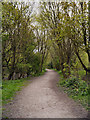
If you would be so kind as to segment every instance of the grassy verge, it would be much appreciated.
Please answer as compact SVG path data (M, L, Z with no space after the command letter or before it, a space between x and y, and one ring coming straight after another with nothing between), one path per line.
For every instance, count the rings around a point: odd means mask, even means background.
M63 87L65 92L69 95L69 97L73 98L76 102L77 101L83 105L83 107L84 107L88 110L90 110L89 106L87 105L89 104L88 101L89 103L88 99L90 96L90 92L89 87L86 81L83 81L80 77L78 78L75 76L70 76L70 77L65 79L62 74L60 70L58 73L60 74L60 80L58 84L58 86L62 86Z
M9 102L13 99L13 97L16 93L16 92L21 90L22 86L24 86L27 81L28 80L31 78L22 78L24 79L14 80L8 80L10 81L7 80L3 81L2 84L2 103L5 104Z
M11 101L16 93L16 92L21 90L23 88L21 87L26 85L31 81L27 81L30 80L30 77L27 78L24 78L16 80L6 80L2 82L2 104L5 104ZM31 76L35 77L33 76L39 76L44 74L45 73L45 69L43 72L42 70L42 73L37 74Z

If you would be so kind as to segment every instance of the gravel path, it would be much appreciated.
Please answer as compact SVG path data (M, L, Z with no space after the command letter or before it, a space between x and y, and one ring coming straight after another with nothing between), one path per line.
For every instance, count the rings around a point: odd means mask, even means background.
M18 93L12 102L7 104L6 106L2 106L6 109L3 112L3 117L14 118L86 118L88 113L87 112L83 107L75 102L70 98L68 97L66 93L64 93L62 89L57 87L57 85L56 85L59 79L59 77L58 73L52 70L47 70L47 72L42 76L33 78L31 83L27 86L22 89L22 91L18 92Z

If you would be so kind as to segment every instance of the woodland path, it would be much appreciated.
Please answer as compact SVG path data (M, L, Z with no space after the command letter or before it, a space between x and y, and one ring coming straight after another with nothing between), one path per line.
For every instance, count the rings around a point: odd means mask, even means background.
M52 70L47 70L47 72L43 75L39 77L32 78L31 83L27 86L22 89L16 96L12 102L13 103L9 103L5 106L5 110L3 113L3 117L14 118L86 118L88 113L83 107L67 96L67 94L63 92L62 88L58 88L57 85L58 79L59 81L59 77L58 73Z

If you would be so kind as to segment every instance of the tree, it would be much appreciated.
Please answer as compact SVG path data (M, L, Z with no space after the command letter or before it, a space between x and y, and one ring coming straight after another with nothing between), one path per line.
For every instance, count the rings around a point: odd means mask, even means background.
M31 64L28 60L34 53L35 46L34 41L35 37L33 29L34 29L33 25L31 25L32 19L32 15L30 9L31 9L31 5L27 5L24 3L19 3L15 2L17 3L2 3L3 10L2 13L2 28L3 28L2 32L3 38L2 36L3 42L3 69L4 71L8 71L8 79L13 79L14 72L15 74L22 74L20 70L20 69L24 67L28 69L30 68L27 68L27 63L30 67L31 70L31 65L28 64ZM24 72L24 74L28 74L28 72L26 69L27 72ZM21 67L21 65L18 64L22 64L23 67ZM22 75L18 75L20 76ZM4 75L3 76L4 78Z
M88 37L90 35L86 34L86 30L87 32L88 30L88 21L87 14L88 16L87 9L87 5L86 3L82 3L84 4L84 8L80 7L80 5L81 3L70 2L72 3L64 2L66 3L60 2L50 2L44 3L46 2L41 2L41 12L39 17L39 21L41 25L42 26L47 29L48 29L49 33L49 40L50 38L55 51L53 52L55 52L59 58L59 65L62 72L65 77L68 77L67 74L70 75L70 68L72 64L71 65L71 60L72 60L74 55L76 54L82 65L85 70L89 72L89 69L86 67L79 54L79 51L83 50L84 51L88 54L88 58L90 56L89 53L89 44ZM56 50L55 46L57 46L57 51L58 49L59 54L57 54L55 48ZM83 8L82 9L82 10L79 9ZM84 14L85 11L85 16ZM84 13L83 11L84 9ZM67 72L68 70L68 74ZM81 19L82 18L84 19Z

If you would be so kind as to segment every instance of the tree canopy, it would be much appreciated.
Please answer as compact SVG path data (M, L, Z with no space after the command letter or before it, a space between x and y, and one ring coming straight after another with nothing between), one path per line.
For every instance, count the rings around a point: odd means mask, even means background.
M33 2L28 3L16 2L2 2L2 61L3 79L7 78L8 79L16 79L38 73L40 72L48 66L52 68L56 68L57 70L61 70L64 76L65 77L66 77L70 76L72 68L73 69L84 69L88 74L90 71L90 32L89 34L90 28L90 15L89 10L90 6L90 2L76 2L78 3L72 2L40 2L39 5L39 12L40 13L36 14L33 12L34 4Z

